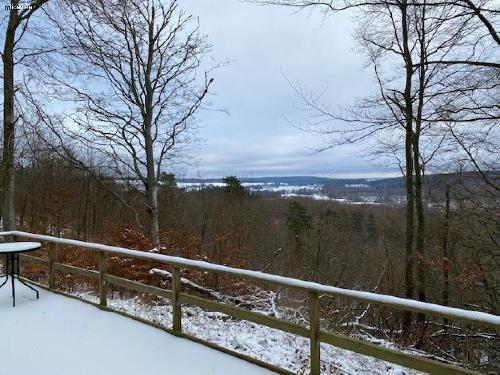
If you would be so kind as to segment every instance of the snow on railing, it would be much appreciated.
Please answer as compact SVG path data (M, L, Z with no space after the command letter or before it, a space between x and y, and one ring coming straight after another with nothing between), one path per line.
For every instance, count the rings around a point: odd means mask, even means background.
M320 329L320 295L347 297L404 311L411 311L452 320L463 321L500 330L500 316L487 313L454 308L397 297L368 292L340 288L251 270L241 269L200 261L119 247L17 231L0 232L0 237L20 237L49 243L49 260L26 255L21 259L49 266L48 290L56 291L55 272L60 271L78 274L99 280L99 308L114 311L151 325L153 323L107 307L108 284L114 285L142 293L147 293L170 299L172 304L172 329L158 327L179 336L196 341L280 373L284 374L289 372L241 353L226 349L183 332L182 327L182 305L194 305L203 309L221 313L309 339L310 355L310 374L319 375L321 367L320 343L325 343L357 353L433 374L478 374L473 371L391 349L344 335L325 332ZM180 277L182 268L200 270L301 289L308 293L309 316L309 328L285 320L182 292L182 284L187 282ZM106 253L116 254L166 264L173 267L173 272L161 271L171 279L171 290L160 288L112 275L106 272ZM98 256L98 270L89 270L57 262L55 254L55 244L76 247L95 251Z
M392 307L400 310L424 313L433 316L443 317L475 323L479 325L492 327L500 330L500 316L482 312L467 310L392 296L369 292L346 289L282 276L210 263L203 261L146 252L119 247L62 238L19 231L9 231L7 232L0 232L0 236L17 236L64 245L77 247L138 258L193 269L197 269L232 275L242 278L247 278L324 294L347 297L380 305Z

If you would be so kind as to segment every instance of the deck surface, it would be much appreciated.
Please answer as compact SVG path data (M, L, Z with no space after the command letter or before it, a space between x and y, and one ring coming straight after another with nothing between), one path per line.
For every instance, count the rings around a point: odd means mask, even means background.
M152 327L113 313L102 311L95 307L73 299L40 290L40 299L36 300L33 292L16 282L16 308L12 307L10 281L0 291L0 353L2 373L20 375L135 375L148 374L195 375L212 374L269 375L274 373L269 371L196 343L170 335ZM1 277L0 284L5 280Z

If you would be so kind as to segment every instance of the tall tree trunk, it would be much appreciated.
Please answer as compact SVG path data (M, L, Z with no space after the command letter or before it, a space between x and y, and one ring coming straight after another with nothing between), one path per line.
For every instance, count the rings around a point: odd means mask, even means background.
M11 9L5 37L5 41L3 53L3 88L4 100L3 123L4 127L3 142L3 146L1 180L2 198L1 196L3 227L4 230L15 230L14 193L14 168L15 134L14 75L14 59L15 35L18 22L18 18L17 9ZM13 8L17 6L19 1L12 1Z
M425 266L425 255L424 251L425 241L425 224L424 207L422 194L423 176L421 165L419 159L419 141L420 125L418 120L415 129L413 150L414 152L415 178L415 197L416 217L417 221L416 226L415 251L416 265L416 289L418 300L425 302L426 300L426 289ZM418 349L422 345L426 329L425 324L425 314L421 313L417 313L417 322L420 324L419 329L420 334L416 346Z
M422 194L423 176L421 166L418 160L419 147L418 142L419 138L417 134L414 138L414 144L413 148L414 152L415 174L415 201L417 225L415 244L415 248L417 268L417 289L418 299L425 302L426 300L425 260L425 255L424 251L425 241L425 218L423 198Z
M320 282L320 277L321 255L322 246L323 228L323 213L321 213L320 218L320 220L318 224L317 233L317 243L314 262L313 279L314 281L319 282Z
M158 198L157 200L158 192L157 182L153 181L151 186L148 187L147 197L148 201L149 228L150 239L155 247L159 247L160 243L159 234L159 226L158 203Z
M159 234L158 192L158 180L155 165L153 141L152 131L153 111L153 90L151 78L151 74L154 49L154 33L155 11L153 6L151 17L149 21L149 42L148 57L145 74L146 98L145 96L144 130L147 171L147 185L146 189L149 220L149 231L150 239L155 247L159 247L160 243Z
M450 186L447 184L445 192L445 213L443 227L442 252L443 287L442 294L442 300L441 302L444 306L448 306L449 302L449 271L450 267L448 245L449 232L450 220ZM448 321L446 318L443 322L445 331L448 330L446 326Z
M424 251L425 241L425 216L422 190L423 186L423 171L420 154L420 136L422 127L424 103L424 98L426 74L426 40L425 19L426 15L425 10L425 0L424 0L421 17L421 29L419 45L420 51L419 81L418 102L417 114L415 120L415 132L413 138L413 156L415 175L415 200L417 224L416 233L415 246L417 273L417 294L420 301L426 301L425 261L425 255ZM424 314L418 314L417 319L421 322L425 320Z
M405 298L413 298L414 292L413 272L414 268L413 248L414 238L414 197L413 166L413 155L412 151L413 139L413 113L412 90L412 78L413 72L411 51L409 45L407 1L403 1L400 6L401 11L402 37L403 48L406 71L404 98L405 104L405 160L406 174L405 178L406 198L406 230L405 253L406 258L405 277ZM410 328L412 316L410 312L405 312L403 319L403 331L407 332Z

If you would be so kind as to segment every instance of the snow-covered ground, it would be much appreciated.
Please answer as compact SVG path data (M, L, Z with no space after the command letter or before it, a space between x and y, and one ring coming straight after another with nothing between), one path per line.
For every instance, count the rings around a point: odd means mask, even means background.
M361 200L358 201L345 198L335 198L322 194L314 193L316 194L307 194L287 193L283 193L280 197L287 198L306 198L315 200L319 200L332 201L352 205L380 205L381 203L375 201L379 198L377 197L373 197L369 196L365 197L360 197Z
M188 340L177 338L162 331L119 315L103 311L78 301L41 290L39 301L35 299L33 292L19 284L16 290L17 294L16 307L12 307L9 284L0 289L0 374L31 375L104 375L177 374L190 375L221 374L256 375L272 374L272 372Z
M197 307L189 306L183 306L182 326L184 332L231 350L236 351L301 375L309 374L309 343L307 339L246 321L237 320L221 313L205 311ZM322 374L349 375L367 374L376 375L415 375L420 373L396 365L334 347L323 343L321 347ZM113 298L108 298L108 305L113 308L167 327L172 327L172 307L168 300L158 299L156 303L145 304L140 297L126 298L120 298L117 293ZM81 298L97 303L99 299L94 293L79 292ZM383 346L394 348L392 343L381 340L374 340ZM280 316L279 311L274 312Z
M240 184L252 192L264 192L262 191L283 193L290 192L304 191L313 192L321 192L323 185L312 184L308 185L291 185L284 183L265 183L243 182ZM227 185L223 182L177 182L178 187L187 191L194 191L214 187L221 188Z

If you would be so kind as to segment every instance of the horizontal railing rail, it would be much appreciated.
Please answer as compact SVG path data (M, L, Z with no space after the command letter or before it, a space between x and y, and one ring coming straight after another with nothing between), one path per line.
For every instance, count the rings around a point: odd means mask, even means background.
M500 316L491 314L454 308L397 297L368 292L352 290L255 271L235 268L196 260L158 254L118 247L19 231L0 232L0 237L10 236L30 239L52 244L49 248L49 260L22 254L22 260L49 266L49 289L55 290L55 272L60 271L97 279L99 283L99 307L111 310L107 306L107 289L110 284L143 293L147 293L171 299L173 307L173 327L169 332L200 342L201 340L182 332L182 304L194 305L209 310L223 313L238 319L242 319L310 339L311 374L316 375L320 374L320 346L321 342L424 372L439 374L472 374L477 372L369 343L343 335L328 333L320 330L320 314L319 301L320 295L339 296L405 311L421 313L431 316L460 321L481 326L500 330ZM215 301L183 293L180 275L181 269L193 269L234 276L240 278L300 289L308 293L310 319L308 328L297 324ZM173 267L172 278L172 290L163 289L112 275L106 273L105 253L126 256L165 264ZM56 262L54 244L97 251L98 257L98 270L90 270ZM290 373L286 371L237 353L230 353L281 373ZM228 352L228 349L216 348ZM202 342L213 347L213 344Z

